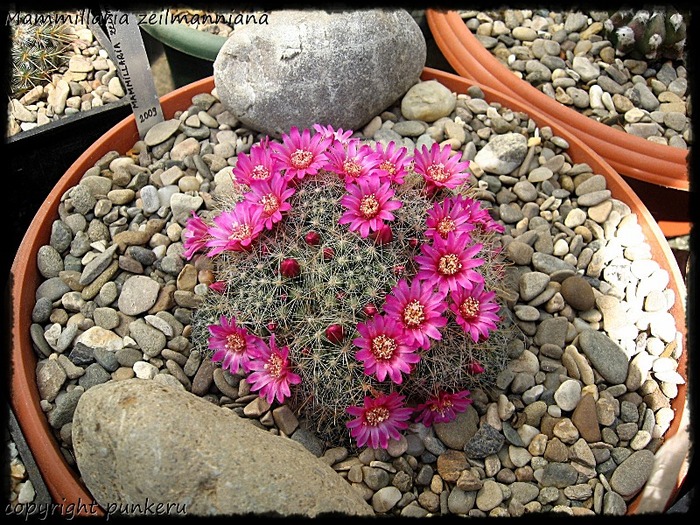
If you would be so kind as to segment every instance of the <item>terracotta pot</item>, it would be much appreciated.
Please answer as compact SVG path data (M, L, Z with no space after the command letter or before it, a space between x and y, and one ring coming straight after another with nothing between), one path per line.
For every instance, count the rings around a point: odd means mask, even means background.
M30 226L18 250L12 269L10 289L12 298L11 313L14 322L11 328L12 343L11 354L12 369L11 386L11 402L20 425L54 501L68 505L88 505L94 501L73 468L66 463L40 406L35 371L37 360L29 332L29 326L35 301L35 292L42 279L35 263L39 247L49 242L51 226L56 217L61 196L69 189L77 184L85 171L107 152L113 150L125 153L138 139L136 124L132 115L117 125L80 156L60 180L43 204ZM654 259L670 273L670 286L678 298L683 297L680 271L658 227L642 203L610 166L583 143L563 130L560 125L550 121L514 99L483 86L487 100L499 102L515 110L528 113L541 126L551 126L554 131L569 142L571 155L579 162L586 162L598 173L604 174L614 197L626 202L636 214L652 250ZM176 110L189 107L191 97L197 93L210 92L214 85L212 76L164 96L161 101L166 118L171 118ZM426 67L422 79L437 79L451 89L462 93L475 82ZM686 396L686 385L681 385L673 406L678 414L667 434L669 436L686 432L682 414ZM682 301L678 300L672 311L685 338L685 316ZM682 472L673 495L674 498L686 472ZM685 352L678 369L685 371Z
M23 433L54 502L64 505L63 511L71 514L70 505L81 514L89 514L89 506L93 499L76 474L76 470L67 464L54 437L45 415L40 407L40 400L36 382L36 371L37 357L28 331L35 300L35 292L42 279L36 264L38 249L49 242L52 223L58 216L58 206L62 195L79 182L84 173L109 151L115 150L123 154L130 149L139 138L136 122L133 115L124 119L105 134L80 156L60 179L39 209L21 243L12 266L10 279L12 324L11 329L12 344L11 351L11 403ZM171 118L177 110L183 110L191 105L191 99L195 94L209 92L213 87L213 78L209 77L170 93L160 100L165 118Z
M524 80L520 79L485 48L472 33L456 11L437 11L430 9L425 14L436 43L447 60L459 75L483 84L523 102L529 107L559 122L563 127L589 146L609 163L612 168L620 174L661 188L659 192L651 191L647 196L650 208L656 212L655 217L666 237L689 234L690 228L688 208L689 194L688 150L654 143L598 122L551 98ZM668 210L675 210L669 215Z

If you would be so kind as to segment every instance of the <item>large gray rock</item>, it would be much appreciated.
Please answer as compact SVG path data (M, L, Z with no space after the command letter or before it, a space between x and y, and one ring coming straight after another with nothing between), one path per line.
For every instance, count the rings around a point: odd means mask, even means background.
M418 80L426 59L426 44L420 28L410 14L402 9L370 9L341 11L311 10L287 10L271 11L267 24L247 24L236 29L220 50L213 67L217 94L229 111L246 126L278 138L292 127L311 128L314 123L356 130L397 100Z
M273 435L252 425L229 410L217 406L188 392L148 380L132 379L94 386L82 395L74 414L72 435L76 461L84 482L98 503L105 509L147 502L185 506L189 515L268 513L314 516L329 512L372 516L373 511L357 492L331 468L291 439Z

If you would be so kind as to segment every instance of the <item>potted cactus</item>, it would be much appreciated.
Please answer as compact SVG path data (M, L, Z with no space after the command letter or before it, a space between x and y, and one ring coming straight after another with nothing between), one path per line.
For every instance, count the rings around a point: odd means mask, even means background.
M12 299L12 405L54 499L65 504L82 502L86 511L93 498L62 456L41 409L36 379L37 356L32 344L29 327L35 300L35 293L41 277L37 266L25 262L36 260L39 249L49 238L62 195L79 182L84 173L109 151L116 150L124 155L138 138L134 117L130 117L109 132L84 153L58 183L28 230L13 265ZM438 80L450 89L461 92L474 85L482 89L488 100L524 113L530 112L539 126L549 126L569 144L568 154L578 162L586 162L593 170L606 176L612 195L627 204L637 216L641 230L649 241L653 257L669 274L671 287L677 297L681 297L682 284L677 266L657 226L641 202L614 170L592 150L560 125L504 94L456 76L425 68L422 80ZM335 239L336 246L324 246L323 236L304 231L295 248L297 252L279 260L278 278L294 293L294 280L301 278L301 270L313 267L323 282L333 277L325 273L324 261L343 256L341 239ZM235 290L227 290L212 280L209 285L220 291L200 320L198 337L212 336L214 347L223 345L215 359L227 359L226 366L236 365L223 347L240 340L241 334L230 320L231 301L242 301ZM213 231L208 239L194 221L185 237L186 256L204 248L217 249L232 243L243 243L245 237L233 235L231 220L219 219L220 235ZM170 118L177 109L188 108L192 96L213 90L213 78L208 78L173 93L162 100L164 114ZM280 365L279 369L271 366L249 370L259 374L258 380L251 377L251 384L265 395L285 394L281 388L269 388L263 372L282 371L286 354L272 343L262 355L270 363ZM349 335L341 323L327 323L298 337L319 338L327 345L343 345ZM673 406L677 413L667 437L685 435L685 386L681 385ZM280 326L269 326L261 314L259 321L261 331L289 330L282 312L278 317ZM685 324L683 304L677 300L672 311L680 327ZM672 500L686 473L681 471L667 500L661 502L662 507ZM290 373L280 374L281 384L295 386L296 378ZM357 315L371 317L377 313L363 303ZM373 233L381 241L383 229L368 225L367 237ZM361 198L360 205L371 211L379 203ZM357 431L353 437L370 441L379 437ZM279 155L290 154L289 162L297 151L280 145ZM357 220L357 229L362 234L363 222L349 214L350 229ZM236 252L242 257L256 257L256 252ZM355 208L352 199L346 199L347 212ZM249 292L260 294L265 290L255 290L255 283L251 282ZM320 192L334 192L333 187L320 187ZM685 351L681 357L680 370L685 367ZM409 236L406 249L415 249ZM409 229L398 229L392 234L399 235ZM235 280L241 277L233 273L226 277ZM629 505L631 512L638 503L638 499ZM463 400L453 399L455 408ZM478 374L479 369L474 362L473 371ZM257 265L253 264L248 270L256 271Z
M442 53L459 74L505 92L531 105L536 109L552 117L591 146L645 198L665 234L669 237L686 234L691 230L687 214L689 181L686 150L649 141L593 119L561 103L517 76L487 49L481 43L466 25L457 11L428 10L426 16L433 35ZM684 47L685 21L677 12L670 8L646 17L625 12L612 13L601 28L615 47L616 59L630 53L636 57L645 59L676 58Z

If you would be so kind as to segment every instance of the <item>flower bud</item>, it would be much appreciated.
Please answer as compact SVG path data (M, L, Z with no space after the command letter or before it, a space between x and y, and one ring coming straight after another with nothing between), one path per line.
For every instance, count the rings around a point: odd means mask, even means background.
M332 324L326 328L325 333L326 338L332 343L337 344L341 343L345 337L343 326L339 324Z
M405 266L403 265L395 265L392 269L393 273L397 276L401 276L404 272L405 270Z
M278 325L277 324L275 321L272 321L268 323L267 326L268 331L273 332L276 330Z
M468 364L467 365L466 370L467 368L468 373L475 375L485 372L485 368L477 361L473 361Z
M300 275L301 271L299 263L296 259L292 258L286 258L281 262L280 269L280 273L284 276L290 278L294 278Z
M313 231L311 231L307 233L305 237L305 241L308 245L313 246L317 246L320 242L320 236L317 232Z
M216 281L209 284L209 288L214 291L220 294L221 294L225 291L226 287L226 282L224 281Z
M410 238L408 242L409 246L413 248L417 247L419 243L419 240L416 238Z
M369 303L363 307L362 311L367 317L371 317L377 314L378 310L376 306L372 303Z
M370 236L378 244L384 244L393 241L393 232L390 226L385 223L380 229L373 232Z
M335 253L333 249L334 248L327 247L323 249L323 254L324 260L328 261L332 259L334 257Z

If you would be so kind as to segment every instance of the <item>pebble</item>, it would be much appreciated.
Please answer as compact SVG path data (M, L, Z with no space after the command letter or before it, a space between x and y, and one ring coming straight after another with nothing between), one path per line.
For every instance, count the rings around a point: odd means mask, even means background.
M603 30L603 19L596 19L595 13L567 13L551 12L546 17L537 15L531 10L502 10L486 13L471 11L463 14L464 21L485 47L505 66L518 76L551 97L592 119L609 124L619 130L674 147L688 149L690 142L690 100L687 95L686 61L661 59L656 62L626 59L618 56ZM666 114L657 122L639 122L657 109L666 110ZM519 12L518 20L505 25L512 12ZM496 33L495 28L498 23L502 32ZM620 122L619 115L624 115L624 121ZM570 22L576 14L576 22ZM655 88L649 89L647 82Z

